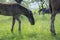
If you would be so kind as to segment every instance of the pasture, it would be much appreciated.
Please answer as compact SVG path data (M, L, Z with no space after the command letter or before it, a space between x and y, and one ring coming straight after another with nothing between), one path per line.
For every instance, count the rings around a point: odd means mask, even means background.
M20 18L22 22L21 23L21 34L18 30L18 22L16 20L16 23L14 27L14 33L11 33L11 29L12 21L12 17L6 16L4 16L0 15L0 40L60 40L60 14L57 14L55 22L55 27L57 34L56 36L53 36L50 31L50 16L52 15L48 14L43 15L45 16L41 15L38 15L37 13L35 14L34 15L35 21L35 25L31 25L27 18L25 16L21 16L21 18Z

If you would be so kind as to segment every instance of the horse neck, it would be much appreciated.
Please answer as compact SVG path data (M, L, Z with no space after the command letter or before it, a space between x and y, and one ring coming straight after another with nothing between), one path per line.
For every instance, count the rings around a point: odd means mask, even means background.
M30 15L29 14L29 10L28 9L24 9L23 12L25 13L22 13L26 16Z
M29 9L26 8L20 5L19 9L20 7L20 11L22 11L22 14L26 16L29 14Z

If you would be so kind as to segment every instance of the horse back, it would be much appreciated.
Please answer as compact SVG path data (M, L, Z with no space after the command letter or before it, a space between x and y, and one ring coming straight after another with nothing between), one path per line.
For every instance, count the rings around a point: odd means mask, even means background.
M5 15L9 16L10 14L10 16L14 15L18 15L19 12L20 14L20 9L18 4L0 4L0 13L1 15Z

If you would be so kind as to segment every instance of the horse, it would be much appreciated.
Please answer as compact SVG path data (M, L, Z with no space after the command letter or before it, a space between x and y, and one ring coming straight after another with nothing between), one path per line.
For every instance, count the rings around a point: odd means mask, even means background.
M57 14L57 12L60 8L60 0L49 0L49 7L51 15L51 26L50 30L52 34L56 35L54 23L56 14Z
M0 15L8 16L12 16L12 25L11 32L13 32L14 24L15 24L15 20L17 20L19 24L19 29L17 30L21 31L21 20L19 19L20 15L22 15L26 16L31 24L32 25L36 24L35 23L35 22L32 11L22 6L17 3L11 3L7 4L3 3L0 3Z
M41 11L42 11L44 16L46 12L47 13L50 13L49 9L43 8L41 9L39 9L38 14L39 12L39 16Z
M42 11L44 16L46 14L51 14L50 11L50 9L48 8L42 8L42 10L41 8L38 12L40 16L40 12ZM60 9L56 12L60 13Z

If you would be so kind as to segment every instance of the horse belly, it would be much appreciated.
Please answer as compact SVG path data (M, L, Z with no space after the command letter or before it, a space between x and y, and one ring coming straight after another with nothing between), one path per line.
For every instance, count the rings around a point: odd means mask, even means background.
M12 16L14 14L12 12L8 11L2 11L1 10L0 15Z
M60 0L51 0L51 7L52 5L53 9L57 9L56 10L60 8Z

